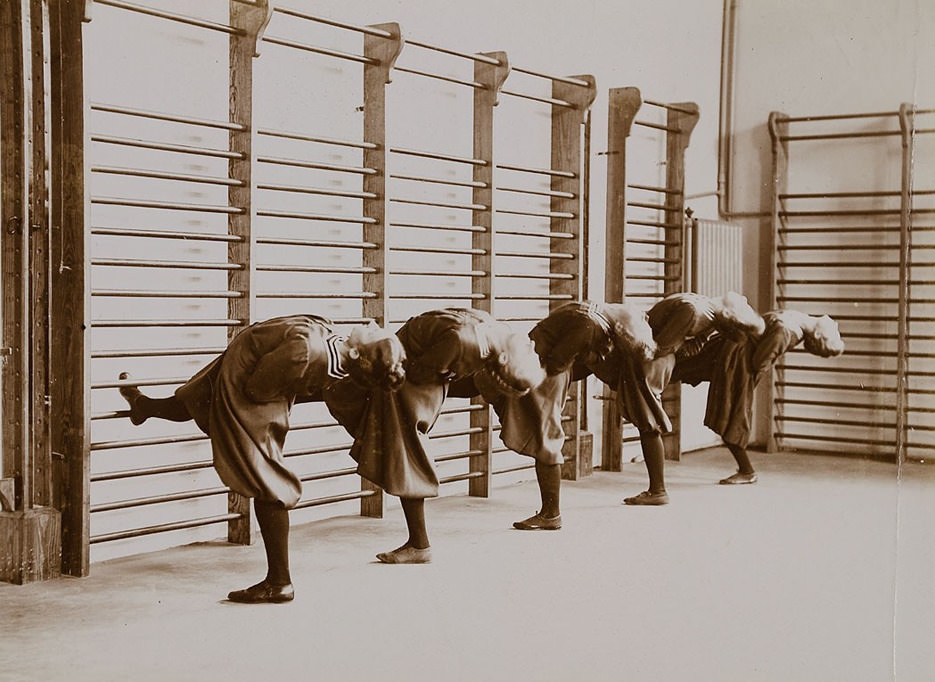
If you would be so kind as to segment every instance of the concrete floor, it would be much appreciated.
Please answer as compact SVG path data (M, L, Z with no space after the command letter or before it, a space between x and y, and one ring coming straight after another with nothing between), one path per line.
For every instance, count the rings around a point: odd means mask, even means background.
M693 453L667 468L671 505L658 508L624 508L619 500L646 487L642 464L628 465L624 473L602 473L564 486L562 531L531 533L510 530L511 522L536 510L537 492L533 482L497 489L488 501L458 496L430 501L427 509L435 559L429 566L388 566L375 563L373 553L395 547L405 537L401 512L392 508L384 520L344 517L295 527L292 534L293 574L298 596L291 604L246 606L222 601L227 592L260 579L265 565L262 548L202 544L93 564L90 577L19 586L0 583L0 681L97 680L294 680L468 681L626 680L919 682L935 680L935 467L925 464L894 465L846 458L753 453L761 475L758 485L729 488L715 482L734 468L725 449Z

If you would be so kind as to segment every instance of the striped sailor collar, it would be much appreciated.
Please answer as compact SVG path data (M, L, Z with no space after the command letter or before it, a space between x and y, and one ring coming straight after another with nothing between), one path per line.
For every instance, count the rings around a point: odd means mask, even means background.
M337 346L338 343L346 341L346 337L335 334L330 334L326 339L327 355L328 359L327 374L330 378L338 379L342 379L348 376L348 372L344 369L340 352Z
M609 320L600 309L598 303L594 302L589 302L587 305L586 313L594 322L600 326L604 333L610 336L612 331L612 326Z
M481 359L485 359L489 357L491 353L491 348L487 329L488 325L485 323L474 324L474 329L479 352Z

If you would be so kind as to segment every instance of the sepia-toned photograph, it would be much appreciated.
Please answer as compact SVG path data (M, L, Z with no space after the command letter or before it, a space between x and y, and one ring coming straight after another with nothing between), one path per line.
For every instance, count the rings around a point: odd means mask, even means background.
M0 0L0 682L232 682L280 679L340 682L931 682L935 669L935 2L920 0Z

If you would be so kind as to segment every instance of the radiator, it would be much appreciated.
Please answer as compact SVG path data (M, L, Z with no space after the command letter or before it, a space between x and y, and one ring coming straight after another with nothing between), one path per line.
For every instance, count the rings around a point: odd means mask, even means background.
M692 218L690 234L690 276L691 290L704 295L719 296L729 291L743 292L743 248L742 229L739 225L717 220Z

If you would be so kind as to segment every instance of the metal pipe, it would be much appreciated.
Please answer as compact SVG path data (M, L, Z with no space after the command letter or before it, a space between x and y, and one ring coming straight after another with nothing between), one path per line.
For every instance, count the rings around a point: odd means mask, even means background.
M192 291L170 290L125 290L103 289L92 289L91 295L98 297L129 297L152 298L183 298L228 299L239 298L243 296L243 292L231 291Z
M152 319L144 320L100 320L91 321L91 328L138 328L161 327L228 327L241 326L245 324L243 320L220 320L202 319L184 320L172 319L156 320Z
M405 44L437 52L459 57L478 62L489 64L495 66L501 66L500 61L487 55L479 54L464 53L418 41L410 39L406 39Z
M376 268L367 266L315 266L293 265L274 265L257 265L255 270L267 272L313 273L334 274L372 274L378 271Z
M222 270L242 270L244 265L224 262L213 263L209 262L140 260L122 259L105 259L93 259L89 262L94 266L121 267L139 267L185 269Z
M258 157L257 162L291 167L351 173L365 175L374 175L377 171L372 168L313 162L295 159L271 157Z
M302 133L269 129L260 129L256 131L258 135L283 139L287 139L338 146L342 146L361 149L377 149L378 145L368 142L361 142L307 135Z
M246 34L243 30L227 25L178 14L168 12L117 0L94 0L95 3L141 14L207 29L232 35L242 36Z
M331 57L363 64L376 66L380 63L376 60L359 55L331 49L318 47L294 41L272 36L264 35L261 40L267 43Z
M90 474L90 482L101 482L156 475L171 473L178 473L209 469L213 468L213 462L209 461L203 461L199 462L191 462L182 464L168 465L127 470Z
M574 219L577 217L574 213L549 211L550 212L537 212L501 209L496 209L494 213L509 215L518 215L550 219Z
M487 298L486 294L478 293L413 293L409 294L393 294L386 297L393 300L483 300Z
M394 72L402 73L438 80L450 83L470 87L479 90L487 90L485 85L476 81L471 81L444 76L428 72L399 66L394 66Z
M575 108L575 105L567 101L549 97L541 97L504 89L500 89L500 94L551 105L569 108Z
M353 31L377 37L389 39L394 38L393 34L384 30L366 26L358 26L318 16L279 6L274 6L273 11L278 13L335 27Z
M690 115L696 115L697 111L690 110L679 106L646 99L642 99L643 103L649 105Z
M508 235L539 238L562 239L573 239L577 237L574 233L553 231L547 232L526 231L514 230L497 230L497 235Z
M168 523L136 529L91 536L89 540L90 544L139 537L147 535L224 523L242 518L242 514L232 513L227 513L220 515L191 520ZM99 2L102 0L94 0Z
M338 197L361 199L374 199L379 197L375 193L369 192L345 190L339 190L290 185L268 184L257 184L257 189L262 190L315 195Z
M372 242L353 242L318 240L309 240L278 238L264 238L257 240L257 244L287 246L296 246L334 248L365 249L376 249L379 245Z
M329 214L308 213L263 209L265 210L257 210L256 215L259 217L266 217L292 219L309 220L331 222L341 222L363 224L374 224L378 221L375 218L366 216L344 216Z
M486 231L486 227L474 225L462 226L454 225L432 224L400 223L390 223L389 227L407 228L414 229L425 229L440 230L457 231L477 233Z
M378 297L378 294L371 292L337 292L333 291L321 292L307 292L280 291L276 292L259 292L254 295L261 299L353 299L358 300L374 299Z
M223 234L197 233L155 230L147 230L132 228L121 228L92 226L91 234L96 235L119 236L146 238L175 239L198 241L212 241L236 243L244 241L242 237L237 235Z
M826 140L845 139L864 138L881 137L898 136L900 131L874 131L858 132L853 132L826 134L796 135L790 135L780 136L779 140L786 141L803 141Z
M637 120L633 120L633 125L664 131L668 133L674 133L679 134L682 132L679 128L651 122Z
M186 174L117 167L98 166L90 169L92 173L109 174L136 177L190 182L231 186L243 186L243 181L227 177L217 177Z
M236 215L245 213L245 209L238 207L202 205L131 199L108 197L91 197L91 204L130 207L148 208L164 210L174 210L225 214Z
M363 498L371 496L375 494L375 490L361 490L343 494L308 500L301 501L292 509L301 509L344 501L349 501Z
M678 189L638 184L628 184L626 188L647 191L658 192L671 195L681 195L682 191Z
M391 174L388 176L392 179L447 185L450 186L476 188L487 188L487 183L479 181L459 181L426 177L406 175L396 174Z
M512 66L511 71L550 80L576 86L588 88L592 86L586 81L574 78L554 76L535 71L514 66Z
M464 249L433 247L425 247L407 246L398 246L390 247L389 251L400 252L439 253L466 255L482 255L486 254L486 250L482 249L468 248Z
M457 210L486 211L490 209L488 206L481 204L462 204L426 201L392 197L388 200L393 203L411 205L427 206L441 208L445 208Z
M557 252L555 253L539 253L517 252L509 252L501 251L493 253L495 257L528 258L538 258L560 260L573 260L576 256L573 254Z
M480 167L487 165L487 161L480 159L450 155L433 152L424 151L401 148L389 148L390 152L402 155L418 157L464 164Z
M244 160L244 154L237 152L185 145L163 143L109 136L93 135L89 138L94 142L162 151L166 151L203 156L240 160Z
M505 170L545 175L553 177L576 178L578 177L577 173L570 171L525 167L516 165L500 164L495 164L496 169Z
M667 229L681 229L681 224L670 223L659 221L649 221L628 219L626 223L629 226L655 227Z
M572 199L576 198L576 194L572 192L545 190L532 190L507 187L494 187L495 191L517 193L536 196L562 198Z
M236 131L244 131L248 129L245 125L233 122L199 118L149 110L128 107L96 102L92 102L89 106L90 110L165 121Z

